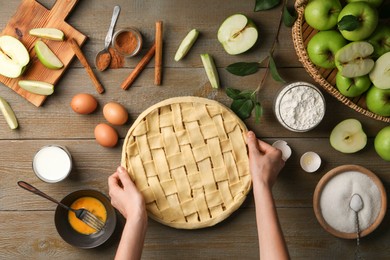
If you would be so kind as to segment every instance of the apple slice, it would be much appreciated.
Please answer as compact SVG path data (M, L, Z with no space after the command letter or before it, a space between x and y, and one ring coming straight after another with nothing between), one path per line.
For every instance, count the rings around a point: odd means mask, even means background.
M212 88L219 88L219 79L218 72L215 65L213 58L208 54L201 54L200 56L208 78L211 84Z
M52 51L43 41L39 40L35 42L34 48L35 50L38 58L44 66L50 69L61 69L64 65Z
M58 41L63 41L64 39L64 33L60 30L56 28L34 28L29 31L29 34L33 36L40 37L46 39Z
M374 60L370 58L374 50L373 46L369 43L364 41L358 42L352 42L343 47L336 52L335 59L335 63L342 76L346 77L351 78L362 76L367 74L371 71L374 66Z
M20 80L19 82L18 80L18 85L22 88L32 93L42 95L51 95L54 91L54 85L46 82L31 80Z
M5 118L5 119L7 123L11 129L15 129L18 128L18 122L14 113L14 112L8 103L4 98L0 97L0 110Z
M220 26L217 34L218 40L222 45L227 53L232 55L236 55L244 52L248 50L255 45L258 38L258 31L256 25L249 19L245 15L239 14L234 14L226 19Z
M333 148L343 153L354 153L361 150L366 146L367 142L367 137L364 131L363 131L361 123L355 119L346 119L337 124L332 131L330 135L330 143Z
M12 78L16 78L20 76L24 72L25 68L30 61L30 57L28 52L25 46L17 39L11 36L5 35L0 36L0 74L7 77Z
M374 67L370 73L369 76L374 86L381 89L390 89L390 52L387 52L379 57L376 61Z
M180 60L186 55L193 45L197 39L199 34L199 31L195 29L192 29L186 36L182 41L174 57L175 61L179 61Z

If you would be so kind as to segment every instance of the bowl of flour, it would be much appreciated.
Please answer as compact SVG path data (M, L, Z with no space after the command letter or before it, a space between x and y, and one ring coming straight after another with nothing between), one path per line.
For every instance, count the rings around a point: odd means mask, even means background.
M359 235L363 237L369 234L377 228L383 219L387 208L387 201L386 192L382 183L378 177L372 172L362 166L354 165L344 165L335 168L324 175L316 186L313 199L313 206L316 217L322 227L334 236L347 239L356 239L357 226L356 225L356 214L350 207L350 201L354 194L358 194L362 199L363 203L363 208L358 212L360 232Z
M274 112L277 119L281 125L291 131L298 132L306 132L316 127L322 120L325 114L325 100L320 90L315 86L306 82L294 82L283 87L279 92L274 101Z

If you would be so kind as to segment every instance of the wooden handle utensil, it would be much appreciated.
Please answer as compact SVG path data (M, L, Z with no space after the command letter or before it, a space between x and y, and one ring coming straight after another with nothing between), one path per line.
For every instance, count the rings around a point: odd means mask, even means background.
M79 45L78 44L75 39L70 39L71 46L77 57L86 70L94 85L97 92L101 94L104 92L104 88L95 75L86 58L82 52Z

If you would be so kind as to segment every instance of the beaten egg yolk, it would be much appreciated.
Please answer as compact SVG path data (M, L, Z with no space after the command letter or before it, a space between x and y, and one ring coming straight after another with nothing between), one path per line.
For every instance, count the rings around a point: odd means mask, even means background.
M89 211L104 222L106 222L107 217L107 213L105 208L103 204L97 199L92 197L81 197L76 200L71 204L71 208L75 209L79 209L83 208ZM98 232L96 230L85 223L76 217L75 213L69 210L68 216L68 220L73 229L79 233L86 235L88 235Z

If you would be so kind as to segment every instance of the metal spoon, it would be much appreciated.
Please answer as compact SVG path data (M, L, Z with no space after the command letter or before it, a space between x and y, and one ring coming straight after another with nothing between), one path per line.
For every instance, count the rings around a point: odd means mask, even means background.
M355 213L356 232L357 236L357 247L355 253L355 259L360 259L359 255L360 253L360 230L358 213L363 209L364 205L363 201L360 195L355 193L355 194L352 195L350 202L350 207Z
M103 71L109 66L111 59L111 55L108 49L110 45L112 40L113 32L114 28L120 12L120 6L115 6L114 8L110 26L106 36L105 41L104 49L97 54L95 60L95 64L98 70ZM107 62L100 66L98 66L98 61L103 55L106 56Z

